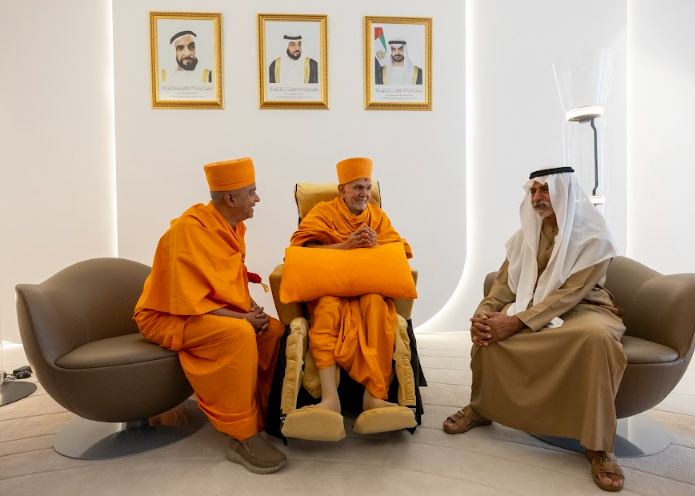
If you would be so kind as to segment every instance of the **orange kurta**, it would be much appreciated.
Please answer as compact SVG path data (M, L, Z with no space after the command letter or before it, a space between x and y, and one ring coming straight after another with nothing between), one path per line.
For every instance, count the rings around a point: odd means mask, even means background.
M263 428L263 421L283 327L279 321L272 318L266 331L257 336L247 320L208 314L214 310L225 307L241 312L251 311L251 300L248 290L248 277L245 265L245 225L241 222L233 229L212 203L193 206L172 222L170 228L159 241L152 269L136 307L134 319L145 338L177 352L184 371L196 394L199 405L217 429L237 439L247 439Z
M310 350L318 368L324 368L336 364L344 368L351 377L364 386L374 398L387 399L391 373L391 365L394 348L396 317L395 307L392 300L375 293L354 298L339 298L332 296L324 296L308 304L312 315L312 323L309 335ZM344 242L350 234L364 224L376 231L378 244L383 244L402 240L385 213L378 206L371 204L359 215L352 214L341 198L337 198L331 201L318 203L303 220L291 239L291 245L302 246L312 242L331 244ZM405 242L406 257L411 258L412 253L410 246Z

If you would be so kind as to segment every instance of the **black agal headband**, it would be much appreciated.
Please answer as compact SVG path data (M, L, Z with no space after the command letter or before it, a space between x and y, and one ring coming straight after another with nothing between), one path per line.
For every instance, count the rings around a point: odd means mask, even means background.
M560 167L556 168L552 168L539 170L533 172L529 175L529 179L533 179L537 177L545 176L554 174L565 173L573 173L574 169L571 167Z

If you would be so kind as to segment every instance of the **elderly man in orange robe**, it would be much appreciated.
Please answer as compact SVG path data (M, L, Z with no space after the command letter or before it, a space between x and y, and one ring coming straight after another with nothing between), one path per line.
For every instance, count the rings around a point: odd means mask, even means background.
M309 303L312 322L309 334L309 348L319 373L322 398L318 405L307 407L314 410L305 416L305 426L297 426L298 437L302 437L302 429L319 429L319 423L328 431L342 433L335 440L344 437L343 422L336 382L336 366L343 367L351 378L364 386L363 411L379 409L381 415L368 417L377 421L378 426L365 426L365 432L396 430L416 426L414 417L408 409L387 401L392 372L392 359L395 344L396 312L393 301L378 294L367 294L354 298L324 296ZM291 245L342 250L373 247L380 244L403 241L407 257L412 258L411 248L393 227L388 217L380 207L370 202L371 192L372 161L367 158L349 158L338 163L339 195L334 200L317 204L305 217L291 239ZM361 420L359 416L354 428L359 433ZM319 439L312 433L305 433L311 439Z
M254 166L250 157L208 164L204 168L212 199L207 205L196 204L175 219L160 240L155 254L153 266L135 310L134 319L145 338L164 347L178 352L182 367L197 396L198 404L216 429L231 437L225 454L230 461L241 464L254 473L272 473L286 465L286 456L262 436L266 408L281 337L285 329L279 321L268 316L251 298L248 289L249 275L245 266L245 220L252 217L255 204L260 201L256 191Z

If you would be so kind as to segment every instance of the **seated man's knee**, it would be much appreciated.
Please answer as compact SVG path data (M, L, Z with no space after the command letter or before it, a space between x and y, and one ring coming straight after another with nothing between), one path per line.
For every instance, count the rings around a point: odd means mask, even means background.
M316 304L313 311L313 316L312 330L333 330L338 325L340 318L341 299L336 297L328 296L324 296L319 299Z
M268 324L268 326L264 332L268 337L279 339L284 334L285 330L285 326L280 321L270 318Z
M361 302L370 303L379 303L384 300L383 296L377 293L371 293L360 296L360 300Z
M616 341L609 329L604 325L599 322L592 322L579 328L574 331L577 336L585 345L592 346L598 346L603 347L615 344Z
M256 341L256 333L254 328L251 323L244 319L229 318L229 323L225 329L225 336L222 341L225 343L230 343L232 347L253 346L255 347Z
M379 306L383 305L385 301L383 296L379 294L371 293L360 296L359 301L360 307L364 309L374 306Z
M240 332L247 337L251 337L255 336L256 332L252 324L248 321L244 319L237 319L237 325L239 326L239 330L236 332Z
M318 298L315 305L315 312L320 311L324 311L336 308L338 307L342 299L337 297L331 296L323 296Z

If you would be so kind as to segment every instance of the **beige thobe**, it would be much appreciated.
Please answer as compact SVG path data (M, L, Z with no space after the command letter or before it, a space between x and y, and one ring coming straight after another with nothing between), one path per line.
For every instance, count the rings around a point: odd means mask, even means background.
M602 287L609 259L571 275L563 285L538 304L530 303L528 309L515 314L527 327L507 339L486 347L473 346L471 354L472 382L471 405L480 415L505 425L531 433L578 439L584 447L594 450L612 451L615 443L616 419L614 400L627 361L620 340L625 328L610 294ZM515 298L507 283L508 264L505 260L488 294L481 302L476 312L503 312ZM546 268L558 229L544 225L540 235L537 261L539 276ZM565 321L558 329L546 327L551 320L558 316Z

